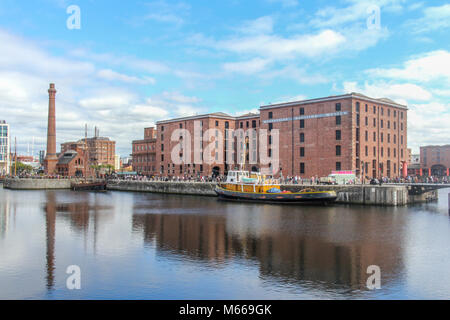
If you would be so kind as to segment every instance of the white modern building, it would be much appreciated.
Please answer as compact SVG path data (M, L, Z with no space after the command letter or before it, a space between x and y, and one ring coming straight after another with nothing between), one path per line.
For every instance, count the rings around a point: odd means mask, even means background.
M7 175L9 174L10 170L10 139L9 126L6 122L5 120L0 120L0 176Z

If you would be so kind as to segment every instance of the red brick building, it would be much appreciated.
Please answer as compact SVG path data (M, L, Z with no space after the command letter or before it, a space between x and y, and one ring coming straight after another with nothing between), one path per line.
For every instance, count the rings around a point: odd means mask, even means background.
M420 171L419 175L432 176L449 176L450 160L450 145L444 145L442 146L425 146L420 148Z
M407 169L407 107L396 103L388 99L373 99L357 93L295 102L261 106L261 129L273 130L278 129L280 133L279 150L280 167L284 175L305 177L329 175L333 170L353 170L357 176L378 177L399 177L403 168Z
M223 174L230 170L240 166L245 158L245 170L258 170L271 168L273 172L287 176L297 176L305 178L326 176L336 170L353 170L358 177L397 177L406 174L408 157L407 144L407 107L385 98L375 99L356 93L301 101L260 106L260 114L251 114L235 117L222 112L167 120L158 122L156 133L155 173L165 176L209 176L213 174ZM279 163L275 162L277 131L279 139L278 149ZM266 141L261 141L259 133L263 133L267 131ZM133 148L133 155L141 156ZM133 147L139 145L139 141L133 143ZM223 146L220 141L223 136Z
M65 150L60 153L58 157L58 161L56 165L56 173L61 176L72 177L85 177L85 171L87 171L87 176L91 176L93 173L91 167L85 164L85 156L84 147L80 147L79 143L73 143L71 146L69 143L65 143Z
M115 167L115 142L105 137L98 137L96 136L91 138L87 138L88 154L89 159L88 161L89 165L111 165ZM80 140L75 142L67 142L61 144L61 151L62 153L70 149L75 145L79 148L84 149L85 139Z
M156 132L154 127L144 129L144 140L136 140L132 142L132 166L134 171L140 174L147 175L154 175L158 174L158 168L156 160Z

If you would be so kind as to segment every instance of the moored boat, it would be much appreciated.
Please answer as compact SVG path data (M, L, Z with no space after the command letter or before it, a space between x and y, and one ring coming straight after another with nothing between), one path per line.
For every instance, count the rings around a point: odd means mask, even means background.
M250 173L246 171L229 171L226 182L218 185L215 190L216 194L222 199L226 200L259 202L278 203L320 203L322 204L334 202L337 198L336 192L331 190L320 191L310 188L296 192L282 191L280 186L275 179L269 176L265 176L254 172Z

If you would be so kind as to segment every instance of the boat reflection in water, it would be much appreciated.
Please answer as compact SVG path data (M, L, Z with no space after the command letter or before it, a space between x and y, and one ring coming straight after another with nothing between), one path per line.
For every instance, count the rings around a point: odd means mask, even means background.
M449 283L441 279L450 279L450 273L446 267L450 261L450 254L445 249L450 233L446 206L441 203L399 208L343 206L320 207L224 202L215 198L119 192L100 193L61 191L10 191L0 189L0 284L0 298L89 299L180 299L339 298L434 298L445 298L450 294ZM82 271L82 290L72 291L66 289L66 268L71 265L79 265ZM367 266L378 265L382 273L382 290L370 291L366 288Z

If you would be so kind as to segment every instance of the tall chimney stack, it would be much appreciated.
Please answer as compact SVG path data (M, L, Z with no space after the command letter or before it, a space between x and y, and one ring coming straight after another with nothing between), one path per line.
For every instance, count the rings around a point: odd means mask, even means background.
M51 175L55 173L57 161L58 161L56 151L56 130L55 107L55 101L56 91L55 86L52 82L48 91L49 95L48 125L47 140L47 152L46 157L44 162L45 172L46 174Z

